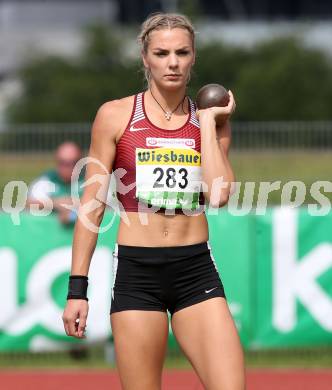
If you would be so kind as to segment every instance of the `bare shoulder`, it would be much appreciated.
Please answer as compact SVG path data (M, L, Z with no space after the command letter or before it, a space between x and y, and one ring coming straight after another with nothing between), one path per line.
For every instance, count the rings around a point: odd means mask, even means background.
M130 96L126 97L120 99L109 101L101 105L97 112L96 117L94 121L93 128L94 131L101 132L105 133L106 132L115 140L119 139L130 119L132 113L135 95Z
M111 115L116 118L120 118L122 116L127 112L130 117L132 111L135 95L134 95L106 102L102 104L98 111L101 114L107 116L107 115Z

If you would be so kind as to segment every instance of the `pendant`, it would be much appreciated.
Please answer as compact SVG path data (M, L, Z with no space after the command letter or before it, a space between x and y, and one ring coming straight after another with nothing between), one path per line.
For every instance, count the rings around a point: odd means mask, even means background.
M166 120L168 120L168 122L171 118L172 113L167 111L165 113Z

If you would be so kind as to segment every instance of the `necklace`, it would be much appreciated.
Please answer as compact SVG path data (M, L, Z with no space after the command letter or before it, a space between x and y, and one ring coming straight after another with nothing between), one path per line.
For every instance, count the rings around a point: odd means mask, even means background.
M151 88L150 91L151 95L156 102L163 111L166 119L167 120L169 121L170 120L173 113L178 109L181 104L183 105L183 103L186 97L186 94L180 102L176 107L174 110L170 111L165 110L155 97L153 94Z

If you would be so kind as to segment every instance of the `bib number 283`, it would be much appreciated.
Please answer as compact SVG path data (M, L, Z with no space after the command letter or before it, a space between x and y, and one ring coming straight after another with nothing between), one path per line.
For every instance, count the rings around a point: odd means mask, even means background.
M177 170L172 167L170 167L164 170L162 167L156 167L153 171L155 179L153 186L153 188L160 189L165 188L174 188L177 184L180 189L185 189L188 184L188 172L186 168L181 168Z
M149 205L172 209L185 209L196 210L199 206L199 201L201 181L201 169L200 152L189 148L185 149L179 148L162 148L150 149L136 148L136 198Z

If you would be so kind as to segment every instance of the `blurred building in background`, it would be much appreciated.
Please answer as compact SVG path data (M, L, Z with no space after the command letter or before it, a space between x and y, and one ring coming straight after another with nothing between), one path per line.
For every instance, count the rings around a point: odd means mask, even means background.
M136 23L140 23L149 13L159 11L180 11L194 17L201 27L207 27L207 40L214 31L213 38L223 38L232 39L227 36L232 35L235 42L247 42L246 36L253 40L260 38L263 33L266 38L272 35L299 31L304 34L310 30L311 40L317 44L330 48L327 39L332 28L328 22L332 15L332 3L322 0L311 1L307 0L276 1L266 0L117 0L0 0L0 78L14 70L20 65L20 59L29 53L31 48L68 55L75 55L80 48L80 37L79 30L85 25L98 22L110 25L124 25Z
M84 39L81 33L83 26L95 23L105 24L121 30L125 39L129 25L138 25L150 12L163 11L178 11L187 14L193 18L199 32L198 39L202 41L222 40L229 44L250 46L261 40L287 35L295 35L304 40L307 45L321 48L332 54L332 26L329 20L332 16L332 3L322 0L311 1L306 0L186 0L30 0L0 0L0 122L4 121L3 113L7 102L20 92L20 85L17 81L16 74L22 63L42 52L46 54L58 54L73 58L80 52ZM135 39L129 39L128 50L135 53ZM137 28L132 33L132 37Z

